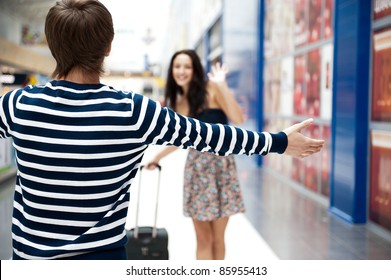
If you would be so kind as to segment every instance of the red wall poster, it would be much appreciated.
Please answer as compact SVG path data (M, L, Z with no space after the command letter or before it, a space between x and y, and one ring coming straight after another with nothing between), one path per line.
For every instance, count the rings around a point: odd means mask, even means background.
M391 121L391 28L374 33L373 63L372 108L372 121Z
M371 160L370 183L370 207L369 212L371 220L388 229L391 230L391 133L387 132L373 131L371 135L371 140L372 144L371 151Z

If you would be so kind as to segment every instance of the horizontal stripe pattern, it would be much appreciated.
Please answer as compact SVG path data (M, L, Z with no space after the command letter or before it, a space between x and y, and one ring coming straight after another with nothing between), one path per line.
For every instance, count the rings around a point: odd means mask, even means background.
M14 253L20 258L35 259L50 259L76 255L97 250L110 250L124 245L126 241L124 229L129 201L129 189L136 174L145 151L150 144L165 145L174 145L185 149L190 148L219 155L240 154L260 154L265 155L270 152L283 152L286 147L286 136L282 134L257 133L226 125L204 123L192 118L187 118L161 106L156 102L141 95L131 92L118 91L106 85L82 85L64 81L52 81L43 86L28 87L10 92L0 98L0 138L13 138L18 170L16 181L13 224L12 228Z

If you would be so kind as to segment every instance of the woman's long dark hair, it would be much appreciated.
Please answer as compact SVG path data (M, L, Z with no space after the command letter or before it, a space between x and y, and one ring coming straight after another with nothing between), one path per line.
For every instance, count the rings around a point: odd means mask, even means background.
M183 91L181 87L175 82L173 75L173 63L175 59L178 55L183 54L187 55L191 58L192 62L193 72L193 77L190 83L189 88L188 97L189 111L189 116L194 117L201 111L205 108L207 99L206 80L204 70L200 60L197 54L194 50L186 49L177 52L172 56L168 71L165 92L165 103L174 110L176 110L177 93L183 95Z

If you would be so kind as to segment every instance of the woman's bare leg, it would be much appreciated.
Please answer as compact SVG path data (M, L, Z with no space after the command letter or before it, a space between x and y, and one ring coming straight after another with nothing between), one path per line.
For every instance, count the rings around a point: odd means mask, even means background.
M211 223L212 230L213 244L212 242L213 258L215 260L223 260L225 257L225 233L226 227L229 219L228 217L224 217L212 222Z
M212 260L213 258L213 252L212 243L213 239L212 232L212 223L208 221L204 222L193 219L193 222L196 234L197 243L196 256L197 260Z

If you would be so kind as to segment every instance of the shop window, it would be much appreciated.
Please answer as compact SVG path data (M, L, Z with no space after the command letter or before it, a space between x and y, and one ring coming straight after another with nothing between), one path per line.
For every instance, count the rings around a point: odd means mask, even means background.
M375 0L374 3L373 19L377 20L387 16L391 15L391 2L389 1L379 0Z
M310 117L315 118L315 124L302 132L311 137L326 139L326 144L323 150L318 154L306 159L293 159L286 166L274 159L265 159L265 165L287 176L293 181L314 192L325 196L329 196L330 152L330 135L332 104L333 23L332 23L334 4L334 0L296 0L294 1L274 1L266 2L264 47L265 49L263 109L266 122L280 124L270 128L276 130Z
M369 201L369 219L373 222L391 231L391 130L391 46L391 1L375 0L373 7L373 21L372 26L373 30L372 59L372 71L371 108L370 131L370 147L369 151L370 157L370 183L369 190L370 194Z
M390 174L391 166L391 133L387 132L373 131L371 134L371 168L370 191L370 208L369 215L371 220L390 230L391 230L391 172Z
M384 121L391 122L391 28L386 29L381 31L375 32L374 36L373 59L373 79L372 83L373 87L372 92L372 121Z

